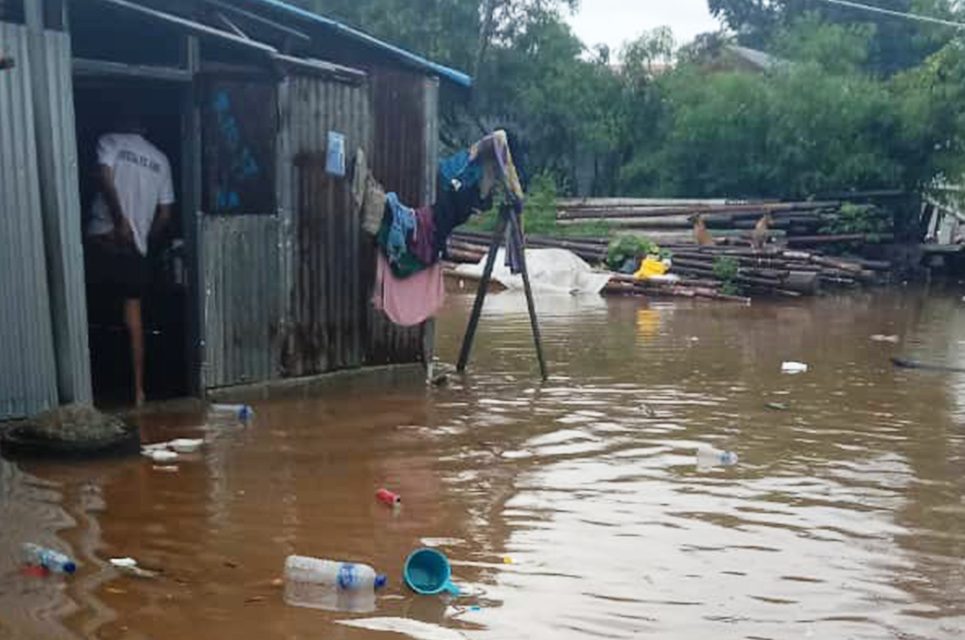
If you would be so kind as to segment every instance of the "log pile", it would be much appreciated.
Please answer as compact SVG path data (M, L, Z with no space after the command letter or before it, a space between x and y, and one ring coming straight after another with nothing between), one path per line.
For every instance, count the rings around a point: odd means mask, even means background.
M693 215L701 214L710 232L720 244L749 244L750 233L759 219L766 213L770 213L774 221L770 228L771 240L782 241L791 248L812 247L846 242L869 243L890 242L894 238L885 234L831 234L826 231L837 220L843 201L839 200L790 202L760 201L628 199L622 198L599 198L595 199L571 199L559 201L557 219L561 225L576 225L591 222L604 222L615 231L644 236L662 246L692 244Z
M634 295L699 298L738 301L746 301L743 295L760 296L798 297L816 294L820 290L857 287L883 281L892 266L887 262L826 256L818 252L771 246L759 252L748 247L731 246L701 247L691 244L668 247L672 250L672 273L680 279L673 283L634 280L632 276L615 273L605 293L617 295ZM560 248L570 250L594 267L605 263L609 240L602 238L557 238L541 236L527 236L527 246L531 248ZM485 233L458 232L449 239L448 259L455 262L477 263L485 257L491 237ZM736 267L728 284L723 280L715 267L724 258ZM742 296L732 295L731 289L739 290Z
M758 252L748 248L726 247L702 248L692 247L688 249L673 250L673 272L684 276L710 278L717 278L715 267L723 258L738 266L732 282L740 289L751 294L796 297L815 294L823 289L856 287L878 283L891 268L887 262L829 257L813 251L773 248Z

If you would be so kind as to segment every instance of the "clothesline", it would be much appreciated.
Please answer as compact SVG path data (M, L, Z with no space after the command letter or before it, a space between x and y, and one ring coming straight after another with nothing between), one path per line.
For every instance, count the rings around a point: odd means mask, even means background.
M451 233L477 213L490 209L497 184L501 184L517 214L522 212L524 195L506 132L499 130L469 147L440 161L438 168L436 199L432 205L415 209L401 202L396 193L386 193L368 169L364 153L360 150L356 156L352 187L353 199L361 214L363 228L376 238L378 248L377 283L372 303L398 325L412 326L431 318L441 306L444 298L441 269L437 268ZM525 243L519 225L506 227L507 264L515 274L521 269L521 256Z

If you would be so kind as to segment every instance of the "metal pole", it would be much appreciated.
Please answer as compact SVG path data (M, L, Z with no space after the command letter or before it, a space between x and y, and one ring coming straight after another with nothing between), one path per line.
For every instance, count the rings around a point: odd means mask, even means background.
M544 381L548 379L548 374L541 342L541 337L528 271L525 254L525 247L521 246L520 268L523 281L535 347L540 368L541 377ZM509 209L506 214L513 234L516 239L522 239L520 224L515 210Z
M506 215L501 214L491 241L483 274L480 280L474 305L462 346L456 370L460 373L464 373L468 362L479 321L495 262L498 249L507 225Z

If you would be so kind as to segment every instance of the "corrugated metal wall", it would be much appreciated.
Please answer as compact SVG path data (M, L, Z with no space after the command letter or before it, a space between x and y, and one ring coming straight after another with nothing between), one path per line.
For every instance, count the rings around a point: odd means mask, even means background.
M58 386L61 403L90 402L92 398L83 248L80 223L81 219L70 39L66 33L47 30L31 33L36 128L42 133L37 139L42 190L41 195L48 270L48 281L58 375Z
M425 131L425 105L426 99L425 80L423 76L407 72L380 68L373 71L371 78L371 90L375 122L373 172L387 191L395 191L403 202L415 207L431 203L432 199L426 200L423 180L426 164Z
M375 126L372 156L372 171L388 191L396 191L404 202L412 206L432 203L434 199L435 156L437 129L437 83L419 74L382 68L372 70L371 87ZM366 349L366 364L389 364L421 361L423 357L422 328L398 328L368 305L367 310L369 328ZM366 242L362 252L362 276L364 282L373 283L375 274L375 246ZM426 143L431 135L431 144Z
M205 340L202 379L208 389L274 379L279 376L278 349L278 332L280 308L279 218L271 215L238 215L234 216L205 216L202 228L205 293Z
M292 204L291 226L292 248L290 314L283 358L285 376L301 376L364 365L364 341L367 285L360 280L361 258L360 221L351 204L349 179L330 176L325 170L325 155L328 131L337 131L345 136L347 164L351 164L359 148L368 151L371 147L371 114L366 86L317 77L295 77L290 80L287 92L287 108L283 108L282 126L288 135L288 161L290 168L290 191L286 196Z
M242 216L206 217L203 234L206 296L204 385L211 388L282 377L298 377L369 365L418 362L423 358L422 328L398 328L371 308L370 298L374 282L375 248L373 240L362 232L358 215L351 205L349 177L333 177L324 170L328 131L345 135L347 167L352 167L357 149L363 148L377 177L413 205L431 201L434 190L437 83L420 75L393 72L371 81L380 88L322 77L294 76L284 81L278 88L279 130L277 141L278 216ZM257 307L238 312L248 301Z
M57 376L48 296L31 88L27 30L22 27L0 22L0 40L6 53L15 57L16 68L0 72L0 302L0 419L22 416L57 405Z

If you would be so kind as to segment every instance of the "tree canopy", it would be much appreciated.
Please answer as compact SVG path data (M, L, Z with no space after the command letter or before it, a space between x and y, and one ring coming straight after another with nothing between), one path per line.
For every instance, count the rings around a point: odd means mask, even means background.
M727 28L678 46L668 28L648 31L616 52L600 47L590 50L576 37L564 19L577 0L304 0L305 4L475 76L472 100L447 108L443 140L454 145L467 143L488 128L510 125L523 138L529 150L530 172L554 176L561 193L601 195L805 197L831 191L880 188L919 188L937 175L960 175L965 154L965 48L952 29L859 11L817 0L708 0L709 8ZM878 7L955 18L951 0L877 0ZM750 46L770 54L773 64L763 69L736 65L728 56L734 45Z
M879 74L889 75L917 65L937 50L953 35L950 29L871 12L818 0L708 0L710 10L733 30L741 44L760 49L768 49L786 28L808 15L823 23L849 28L856 27L866 29L869 36L869 46L866 59L867 69ZM941 18L954 18L955 14L952 0L861 0L865 4L902 13L916 13Z

